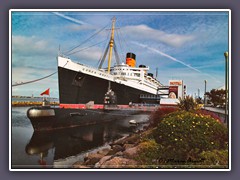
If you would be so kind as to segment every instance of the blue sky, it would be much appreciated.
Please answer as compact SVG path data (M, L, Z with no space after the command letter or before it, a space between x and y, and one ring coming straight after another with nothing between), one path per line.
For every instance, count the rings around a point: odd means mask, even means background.
M121 61L125 61L125 53L132 52L136 54L137 65L144 64L150 66L150 72L154 73L158 67L158 80L165 85L168 85L168 81L172 79L179 79L183 80L187 87L187 94L194 95L200 88L200 95L202 96L204 92L204 80L207 80L207 92L214 88L219 88L225 84L225 63L224 52L229 51L228 12L199 12L195 11L189 12L172 12L168 11L134 12L101 12L59 11L55 12L51 11L34 11L30 12L12 12L11 24L12 30L12 84L29 81L49 75L57 70L57 62L56 58L60 47L61 52L66 52L76 46L82 44L79 48L73 50L72 52L81 51L68 56L78 62L92 66L97 67L98 62L103 53L108 41L110 30L112 17L116 17L116 27L118 28L115 34L115 39L120 57ZM40 96L40 93L50 87L50 97L58 97L58 79L57 74L49 78L30 84L12 87L12 95ZM84 43L83 42L101 29L104 29L88 42ZM91 48L83 49L92 46Z

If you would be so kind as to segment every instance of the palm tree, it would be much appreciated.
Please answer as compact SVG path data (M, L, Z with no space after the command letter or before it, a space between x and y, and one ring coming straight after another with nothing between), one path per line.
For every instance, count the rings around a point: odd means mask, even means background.
M189 96L184 97L186 98L180 98L179 100L178 107L183 110L188 111L195 110L197 108L197 104L194 100L193 97Z

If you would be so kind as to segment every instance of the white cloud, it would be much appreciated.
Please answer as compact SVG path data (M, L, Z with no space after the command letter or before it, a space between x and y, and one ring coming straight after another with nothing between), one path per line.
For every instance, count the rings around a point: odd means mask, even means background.
M13 34L12 39L12 52L13 54L30 55L37 55L42 54L40 55L52 54L56 53L56 51L46 40L37 38L38 37L33 36L29 37L23 36L14 36Z
M103 53L101 48L97 47L90 47L92 48L83 51L77 52L79 53L74 54L74 59L76 58L80 60L78 61L98 61Z
M40 70L36 71L36 68L32 67L16 67L12 68L12 80L13 84L23 82L31 81L36 79L41 78L50 74L53 73L52 69L51 69ZM50 78L48 79L54 78L54 76L53 76Z
M185 43L193 41L195 37L191 35L185 35L173 34L169 34L163 31L158 30L151 28L146 25L139 25L135 26L127 26L123 28L122 27L122 31L130 36L129 37L139 40L151 40L160 42L174 47L179 47L185 44Z

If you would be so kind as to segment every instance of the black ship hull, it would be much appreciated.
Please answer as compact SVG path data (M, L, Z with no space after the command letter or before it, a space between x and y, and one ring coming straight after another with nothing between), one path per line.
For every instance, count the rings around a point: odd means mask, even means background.
M34 131L38 131L51 130L76 127L103 123L120 120L124 120L129 119L129 120L138 118L139 115L147 114L151 114L152 109L146 109L144 112L143 109L66 109L62 108L42 107L33 107L27 110L27 115L31 122Z
M78 72L67 69L66 68L58 67L59 90L59 98L61 104L85 104L92 100L96 104L103 104L104 98L109 86L109 82L108 80ZM136 103L143 103L146 101L141 100L140 95L142 94L147 95L151 95L150 93L115 82L111 82L111 88L115 93L117 97L117 104L122 105L127 105L131 102Z

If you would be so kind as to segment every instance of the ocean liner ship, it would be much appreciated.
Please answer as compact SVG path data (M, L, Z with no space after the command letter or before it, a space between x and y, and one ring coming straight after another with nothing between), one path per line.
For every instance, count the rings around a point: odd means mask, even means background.
M120 63L120 59L115 66L111 66L112 50L116 51L114 44L114 33L115 19L112 20L111 36L108 47L105 51L104 58L108 54L108 68L102 68L105 59L103 58L98 68L93 68L87 65L81 64L73 61L69 58L61 54L58 55L58 71L59 95L60 107L51 107L44 103L42 107L33 107L27 110L27 115L31 122L35 131L57 129L89 125L132 118L128 120L137 119L139 114L149 114L158 107L162 96L168 96L169 92L169 86L164 86L150 73L148 73L149 67L142 65L136 66L136 55L132 52L127 53L125 63Z
M112 51L115 50L114 36L115 24L116 19L113 17L111 31L111 36L108 47L105 52L104 57L108 52L108 67L102 69L103 59L98 68L93 68L86 65L74 62L69 58L62 55L58 55L58 71L60 107L75 107L81 104L85 104L91 101L95 104L114 103L120 105L127 105L130 103L147 103L158 100L158 103L161 95L168 95L167 91L169 87L165 87L155 78L154 78L152 73L148 73L149 67L142 65L136 66L136 55L130 52L126 54L126 59L125 63L117 62L115 66L111 66ZM106 94L112 95L110 100L106 98Z

